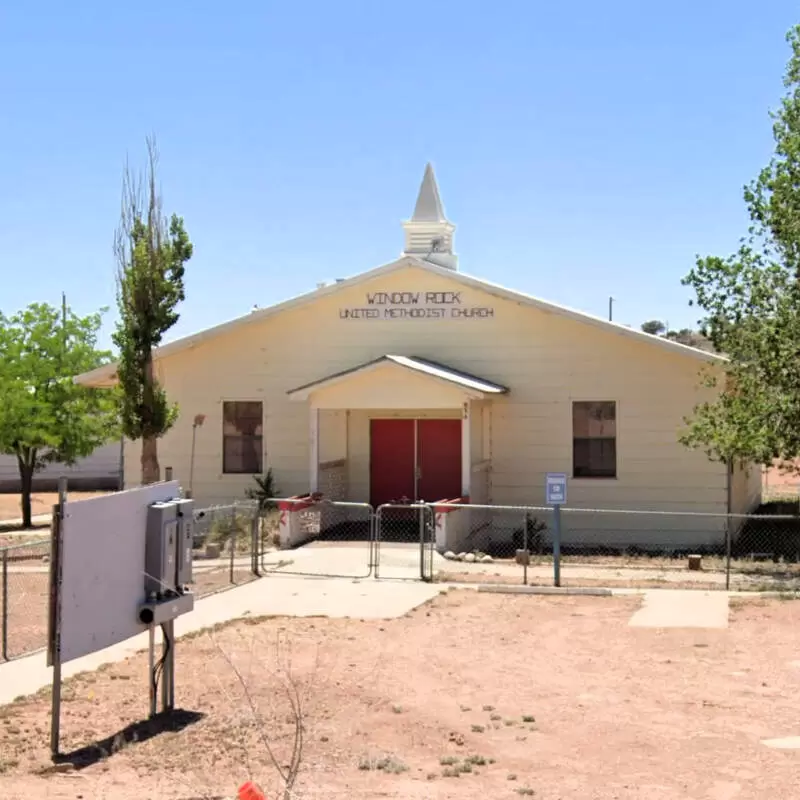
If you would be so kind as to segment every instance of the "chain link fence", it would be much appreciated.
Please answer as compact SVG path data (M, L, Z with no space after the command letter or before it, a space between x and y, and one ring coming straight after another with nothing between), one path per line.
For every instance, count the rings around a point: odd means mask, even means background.
M244 501L194 510L193 590L197 597L203 597L253 580L261 574L259 555L267 547L277 523L277 513L260 510L256 501ZM7 660L44 649L47 644L50 570L49 564L51 541L38 539L0 547L0 660Z
M227 588L252 581L259 576L258 556L261 549L260 538L266 527L261 524L261 510L257 501L239 501L230 504L194 509L193 545L193 582L192 589L199 598Z
M260 570L265 574L272 572L291 575L326 577L366 578L372 574L375 559L376 545L374 525L375 519L373 507L367 503L327 500L319 496L305 496L270 500L267 505L270 509L264 519L269 519L269 534L261 540Z
M436 546L442 559L437 561L435 580L455 582L626 588L679 588L789 592L800 591L800 519L795 502L792 514L771 504L764 513L740 515L682 512L594 509L531 507L440 504L434 506L436 517Z
M47 623L50 540L32 540L0 548L0 658L6 660L47 647Z
M375 515L375 578L381 578L434 580L435 529L433 508L429 505L418 503L392 503L379 506Z

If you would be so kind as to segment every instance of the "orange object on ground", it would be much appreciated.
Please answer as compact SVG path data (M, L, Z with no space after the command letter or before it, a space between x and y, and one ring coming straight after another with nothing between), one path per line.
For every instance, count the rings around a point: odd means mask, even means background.
M248 781L239 788L238 793L238 800L266 800L266 798L262 791L252 782Z

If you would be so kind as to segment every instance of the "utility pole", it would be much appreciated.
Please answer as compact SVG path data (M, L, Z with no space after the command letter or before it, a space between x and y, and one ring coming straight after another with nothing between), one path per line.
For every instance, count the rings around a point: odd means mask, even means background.
M613 297L609 297L608 310L608 319L609 321L613 321L613 304L615 299Z

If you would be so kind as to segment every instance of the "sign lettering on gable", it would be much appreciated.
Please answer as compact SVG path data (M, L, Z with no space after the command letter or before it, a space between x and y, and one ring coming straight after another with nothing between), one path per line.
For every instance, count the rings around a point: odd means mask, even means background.
M391 292L367 292L364 306L339 308L339 319L355 320L370 319L394 320L399 319L486 319L494 317L494 307L470 305L464 302L461 291L395 291Z

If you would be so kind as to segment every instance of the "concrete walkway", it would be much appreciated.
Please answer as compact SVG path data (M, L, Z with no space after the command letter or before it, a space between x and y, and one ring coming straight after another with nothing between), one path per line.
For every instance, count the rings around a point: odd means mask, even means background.
M52 516L51 512L45 514L35 515L31 517L31 521L34 526L45 526L50 524ZM23 521L21 517L19 518L0 520L0 528L9 527L20 527ZM32 530L14 531L8 531L8 533L23 535L30 534Z
M247 616L314 616L386 619L399 617L445 590L444 586L413 582L350 581L339 579L275 577L261 580L199 600L193 612L177 620L175 627L178 637L221 623ZM46 658L42 652L0 664L0 706L10 703L19 696L32 694L51 684L52 670L46 666ZM64 679L81 672L95 670L103 664L118 662L147 648L148 636L144 633L125 642L63 665L62 674Z
M645 591L641 608L634 613L628 622L631 627L659 628L727 628L729 623L729 595L724 592L702 592L690 590L675 590L673 591Z

